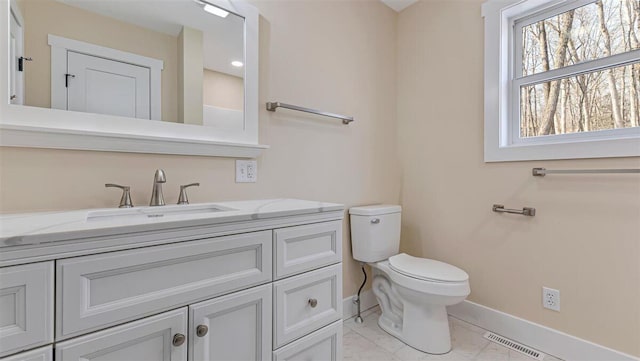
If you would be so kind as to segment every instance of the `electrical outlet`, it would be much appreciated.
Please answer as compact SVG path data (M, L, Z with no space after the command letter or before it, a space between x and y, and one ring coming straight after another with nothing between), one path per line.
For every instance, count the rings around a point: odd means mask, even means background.
M560 292L559 290L543 287L542 292L542 299L543 307L549 309L560 312Z
M236 160L236 183L255 183L257 180L257 160Z

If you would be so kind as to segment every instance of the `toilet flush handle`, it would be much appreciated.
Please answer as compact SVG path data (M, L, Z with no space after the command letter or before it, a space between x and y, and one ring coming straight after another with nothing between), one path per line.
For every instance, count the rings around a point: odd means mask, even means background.
M378 224L380 223L380 219L379 218L375 218L371 220L371 223L374 224Z

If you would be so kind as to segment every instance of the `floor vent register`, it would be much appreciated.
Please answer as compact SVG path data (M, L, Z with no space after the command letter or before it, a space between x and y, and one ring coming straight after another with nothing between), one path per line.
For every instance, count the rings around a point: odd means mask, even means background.
M508 348L528 356L534 359L542 361L545 355L542 353L531 348L521 344L498 335L491 332L487 332L484 336L484 338Z

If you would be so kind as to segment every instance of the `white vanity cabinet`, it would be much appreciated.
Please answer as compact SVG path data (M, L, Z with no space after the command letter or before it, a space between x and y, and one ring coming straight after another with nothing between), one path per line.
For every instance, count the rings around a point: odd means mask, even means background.
M175 223L166 231L155 229L126 234L102 230L94 237L32 244L25 248L13 246L0 249L20 255L21 259L0 258L0 361L108 361L112 360L159 361L245 361L298 360L337 361L341 359L342 305L342 205L317 208L316 202L308 202L311 211L298 207L285 213L279 208L281 216L265 217L264 211L240 222L218 222L196 226ZM34 257L23 257L31 251Z

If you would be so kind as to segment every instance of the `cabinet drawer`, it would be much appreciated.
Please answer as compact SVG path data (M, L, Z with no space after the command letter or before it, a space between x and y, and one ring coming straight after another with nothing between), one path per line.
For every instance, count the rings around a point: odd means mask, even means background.
M189 306L190 312L189 328L191 335L197 335L190 337L189 349L191 361L270 361L272 354L272 326L271 322L272 300L272 285L268 284L203 302ZM206 328L204 334L198 335L198 331L199 327Z
M150 361L187 361L187 343L186 339L181 345L173 345L173 339L177 334L187 336L187 307L179 309L91 334L56 344L55 361L94 361L123 360Z
M275 250L275 279L278 279L336 263L341 262L342 258L342 221L333 221L329 222L307 225L285 228L274 230Z
M39 263L0 268L0 357L16 352L53 342L53 262L43 262Z
M0 361L53 361L53 347L51 346L44 347L29 351L20 353L9 357L0 359Z
M341 320L296 341L273 352L273 361L295 361L299 360L312 361L342 361L342 322Z
M342 318L342 286L341 263L280 281L274 283L274 348L280 347L293 340L301 337Z
M88 331L110 326L240 289L270 281L272 270L272 235L270 231L258 232L116 252L66 259L57 262L57 310L56 339L63 339Z

